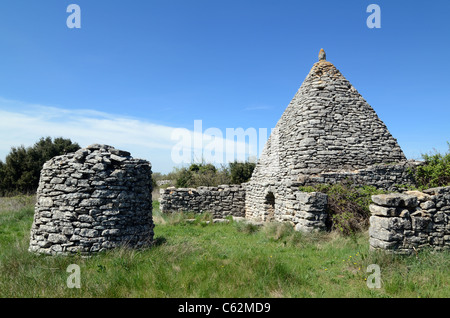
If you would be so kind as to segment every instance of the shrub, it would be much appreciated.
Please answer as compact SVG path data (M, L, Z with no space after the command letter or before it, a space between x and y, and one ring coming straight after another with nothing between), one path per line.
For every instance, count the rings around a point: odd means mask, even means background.
M422 157L425 161L424 165L417 167L415 173L415 177L417 184L418 188L428 188L444 186L450 185L450 144L448 141L447 143L449 147L449 152L445 154L442 154L436 151L434 154L422 154Z
M306 192L322 192L328 194L328 216L329 214L328 225L329 228L338 230L345 235L350 235L368 228L369 220L371 214L368 208L371 202L371 196L377 194L385 193L385 191L377 189L372 186L357 186L348 181L345 181L340 183L331 185L327 184L319 184L314 186L300 187L300 190Z
M176 180L176 187L181 188L185 188L189 187L193 184L192 180L193 176L192 171L189 170L185 168L181 168L181 169L176 168L174 172L174 173Z
M201 186L217 186L223 184L240 184L249 181L250 178L256 165L255 163L247 162L236 162L229 163L228 167L223 165L219 168L210 163L200 162L202 163L192 163L189 167L177 168L173 168L175 169L164 178L166 178L174 181L175 186L179 188L187 188L191 187L193 188Z
M256 164L252 162L240 162L234 161L236 162L229 163L229 166L231 178L231 182L234 184L241 184L246 182L249 181L255 168Z
M223 166L217 169L213 164L199 163L193 163L188 167L179 168L175 168L172 172L167 175L167 179L174 180L175 187L182 188L193 188L201 186L216 186L222 184L227 184L231 183L229 172L227 168Z

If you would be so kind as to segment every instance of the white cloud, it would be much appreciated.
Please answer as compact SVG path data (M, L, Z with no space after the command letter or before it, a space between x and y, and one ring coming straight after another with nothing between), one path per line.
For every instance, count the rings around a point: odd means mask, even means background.
M108 144L120 149L130 151L135 158L143 158L152 162L153 170L165 173L171 171L173 167L181 164L173 154L174 147L189 153L184 164L190 163L194 159L201 159L202 155L206 159L213 159L215 163L221 163L237 154L238 158L249 155L253 157L256 155L257 141L241 139L233 140L227 138L226 133L216 129L203 127L194 131L183 128L184 137L176 134L180 132L179 128L155 124L141 119L105 113L93 110L79 109L67 109L13 101L0 98L0 159L5 158L12 146L32 146L39 138L48 136L69 138L84 147L94 143ZM214 149L211 156L211 147Z

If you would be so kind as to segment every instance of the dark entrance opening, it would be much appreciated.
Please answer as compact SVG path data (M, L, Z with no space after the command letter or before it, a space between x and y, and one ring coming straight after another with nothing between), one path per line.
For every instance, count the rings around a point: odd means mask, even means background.
M265 207L266 217L266 221L270 221L269 222L274 220L275 208L275 197L273 193L271 192L270 192L266 195L265 200Z

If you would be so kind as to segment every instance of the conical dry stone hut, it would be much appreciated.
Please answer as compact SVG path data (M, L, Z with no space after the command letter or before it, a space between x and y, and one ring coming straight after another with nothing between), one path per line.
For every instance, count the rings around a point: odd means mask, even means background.
M410 165L400 147L373 109L333 64L327 61L323 48L319 54L319 61L314 65L275 127L261 155L250 181L246 187L246 217L251 219L288 221L293 222L298 230L305 230L324 227L326 197L319 193L308 194L299 191L299 186L317 183L334 183L348 177L361 184L369 184L388 189L397 184L410 183L411 178L404 168Z

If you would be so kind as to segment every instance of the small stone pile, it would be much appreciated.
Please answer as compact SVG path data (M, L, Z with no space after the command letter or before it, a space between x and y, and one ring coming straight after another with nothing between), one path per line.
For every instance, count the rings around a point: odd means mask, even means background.
M41 172L33 225L32 224L29 252L46 254L93 253L123 245L138 247L147 245L153 240L152 195L151 165L148 161L131 158L130 153L105 145L95 144L69 154L55 157L45 163Z
M396 253L407 254L414 252L423 247L427 247L439 250L450 248L450 187L441 187L424 190L423 192L415 191L407 191L404 193L395 193L378 195L372 196L373 203L369 207L371 212L369 233L370 237L370 245L371 249L379 249L390 250Z

